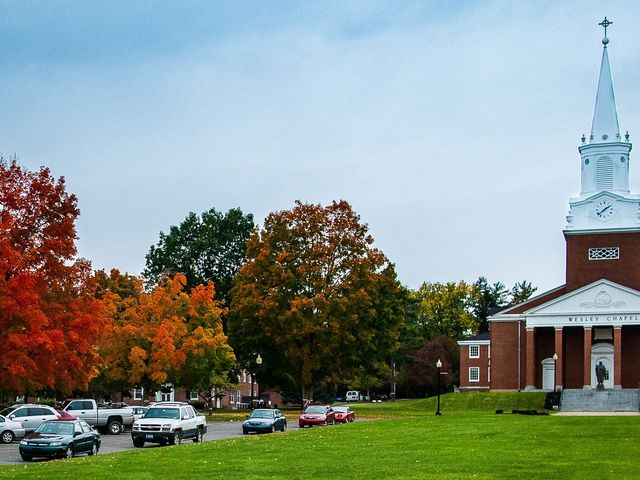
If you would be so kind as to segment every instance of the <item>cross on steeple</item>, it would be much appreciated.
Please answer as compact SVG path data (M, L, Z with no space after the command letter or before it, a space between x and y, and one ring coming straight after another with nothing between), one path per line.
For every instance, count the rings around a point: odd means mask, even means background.
M598 25L602 26L604 29L604 37L607 38L607 28L614 22L609 21L605 16L604 20L600 23Z

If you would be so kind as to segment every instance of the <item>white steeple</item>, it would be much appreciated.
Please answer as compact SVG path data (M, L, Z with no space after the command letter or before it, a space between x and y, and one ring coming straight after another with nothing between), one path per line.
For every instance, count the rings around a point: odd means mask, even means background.
M621 140L620 134L612 79L610 69L607 47L609 40L605 35L602 41L604 46L603 51L597 92L592 125L589 143L614 142Z
M580 197L571 199L566 230L593 230L638 228L640 224L640 204L637 195L630 195L629 182L629 154L632 148L628 133L621 139L608 52L609 39L606 34L606 28L613 23L606 18L599 24L605 28L605 35L602 40L603 50L591 132L588 140L583 136L579 150L581 157L581 186Z

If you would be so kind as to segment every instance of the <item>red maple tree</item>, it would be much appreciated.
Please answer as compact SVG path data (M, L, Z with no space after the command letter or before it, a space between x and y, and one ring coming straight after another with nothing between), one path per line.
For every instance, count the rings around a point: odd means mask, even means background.
M79 213L76 196L66 193L64 178L55 179L47 168L42 167L36 172L28 171L13 161L9 163L0 161L0 344L2 348L0 367L1 389L7 392L22 394L48 390L67 394L76 389L86 389L88 382L95 373L96 354L94 346L103 329L102 303L94 297L91 267L88 261L77 258L75 221Z

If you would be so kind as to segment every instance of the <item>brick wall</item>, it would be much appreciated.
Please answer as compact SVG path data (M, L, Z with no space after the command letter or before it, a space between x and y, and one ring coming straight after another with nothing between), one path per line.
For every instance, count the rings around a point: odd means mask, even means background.
M519 350L518 346L518 322L490 322L491 340L491 390L516 390L519 388L524 388L525 359L524 354L524 347L525 335L523 327L521 325L521 345ZM520 353L520 359L521 373L520 384L518 381L518 356Z
M640 232L628 232L626 233L611 233L565 234L566 242L566 285L567 291L571 291L600 279L604 278L640 291ZM588 254L589 248L602 248L605 247L619 247L619 260L588 260Z
M469 345L460 345L460 389L469 391L478 390L488 390L489 386L489 370L490 366L489 351L489 345L479 343L479 358L470 358L469 353ZM469 367L478 367L480 375L478 382L469 382Z

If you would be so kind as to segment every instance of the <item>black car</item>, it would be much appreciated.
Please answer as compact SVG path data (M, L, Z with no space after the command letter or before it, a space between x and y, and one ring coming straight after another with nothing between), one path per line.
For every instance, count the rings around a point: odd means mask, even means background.
M80 453L86 453L91 456L98 453L101 443L101 438L99 433L83 420L50 420L40 424L33 433L26 436L20 443L19 452L23 460L29 461L36 457L59 458L70 458Z
M285 431L287 427L287 421L285 416L277 409L255 409L247 419L243 422L242 426L243 434L247 434L251 432L260 433L266 433L275 432L276 430Z

